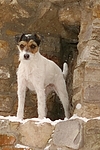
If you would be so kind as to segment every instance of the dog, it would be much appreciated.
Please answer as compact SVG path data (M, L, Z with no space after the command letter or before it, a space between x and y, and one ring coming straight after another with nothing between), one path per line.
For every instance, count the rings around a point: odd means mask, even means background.
M67 63L64 63L64 68L63 73L61 70L54 62L46 58L40 54L39 49L40 44L41 40L41 36L40 36L37 34L23 34L20 36L16 36L17 45L19 52L19 59L20 63L18 69L17 74L18 92L17 90L18 98L18 103L17 118L19 119L23 119L24 114L24 110L25 96L27 88L31 90L36 92L37 96L38 104L38 118L42 119L46 117L47 110L46 109L46 98L49 93L53 90L56 92L59 97L64 109L65 115L65 117L69 118L69 114L68 109L69 105L68 94L66 89L66 85L65 80L67 73Z

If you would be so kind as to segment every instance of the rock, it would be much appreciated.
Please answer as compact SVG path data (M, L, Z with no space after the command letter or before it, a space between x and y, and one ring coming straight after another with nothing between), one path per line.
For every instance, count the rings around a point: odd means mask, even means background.
M79 39L78 48L79 54L77 60L77 66L74 72L73 87L74 88L73 93L73 99L72 101L74 102L75 106L80 102L82 104L82 108L78 110L75 108L74 113L76 113L80 116L83 116L89 118L90 116L90 118L99 116L100 112L100 107L99 109L100 101L100 96L99 92L100 88L100 75L99 77L100 71L100 35L100 15L99 10L98 12L100 6L98 1L91 1L91 2L84 0L86 1L82 1L81 6L82 6L81 13L81 18L82 16L80 27ZM80 66L84 65L83 66L83 67Z
M82 122L81 122L78 120L67 120L69 121L60 122L56 125L53 137L53 143L58 146L61 147L65 146L68 147L75 149L80 149L78 148L82 147L83 141L83 139L82 135L83 137L82 130Z
M62 66L63 61L67 60L69 69L68 77L66 82L67 84L70 102L72 108L74 113L81 117L86 117L90 119L87 123L77 119L65 121L61 121L54 126L48 123L41 123L30 120L26 122L26 119L23 123L17 122L11 122L6 119L6 121L0 119L0 139L1 140L0 150L12 150L23 149L21 148L16 148L14 144L22 144L27 145L33 149L31 150L48 150L46 149L55 150L68 150L72 149L85 150L100 150L100 120L94 119L92 118L100 116L100 0L92 1L94 0L33 0L26 0L22 1L18 0L0 0L0 69L0 114L5 116L10 115L16 115L17 105L17 93L16 72L18 64L18 51L16 50L15 35L25 33L32 33L36 32L44 36L41 46L40 50L43 55L59 64L59 66ZM37 104L36 95L27 92L25 107L25 118L37 117ZM51 94L47 103L49 115L51 119L54 118L54 119L60 116L62 117L61 111L62 113L61 107L57 107L57 103L58 99L56 96ZM78 47L78 58L75 53Z
M40 3L38 8L37 11L36 17L39 19L43 17L45 14L45 13L49 12L47 11L50 10L51 4L50 2L44 2Z
M11 112L13 105L13 100L11 96L9 95L3 94L5 95L1 94L3 95L0 94L0 113L3 112Z
M15 142L16 138L14 136L10 135L8 135L10 136L6 135L2 134L4 135L0 135L0 146L9 145L13 145Z
M99 54L100 52L99 50L100 46L99 42L94 40L90 40L87 44L88 45L84 45L84 47L81 45L79 46L80 50L80 54L78 56L77 65L81 65L81 63L84 63L90 61L88 62L93 61L95 62L100 60ZM81 52L82 46L83 48L83 49Z
M89 82L85 82L84 85L84 89L83 87L84 91L84 101L89 102L100 102L100 98L99 100L100 94L100 84L92 82L87 83Z
M7 42L2 40L0 40L0 60L6 58L7 58L9 50L9 47Z
M9 120L6 120L0 119L0 134L2 135L7 133L9 129L8 130L9 126Z
M81 104L81 108L79 109L78 110L75 106L74 113L75 114L76 114L81 117L85 117L89 118L89 119L94 117L94 118L99 116L100 112L100 105L97 105L100 103L96 102L98 103L94 103L93 101L91 102L85 102ZM76 105L77 107L77 102Z
M29 121L25 123L20 125L19 130L20 135L21 137L20 141L23 145L27 145L26 144L31 147L34 147L41 148L45 147L52 134L54 128L51 124L47 123L42 123L42 124L38 122L36 122L29 120L31 121Z
M86 123L84 127L85 134L84 137L84 150L90 150L88 149L95 150L99 150L100 146L100 120L94 119L95 120L91 120Z
M55 55L55 54L60 52L60 39L56 37L48 36L46 37L44 37L42 43L41 44L41 48L40 49L41 53L46 53L44 54L52 53L49 55L53 55L51 54ZM48 35L50 34L49 32Z
M93 16L97 18L100 18L100 10L99 12L100 8L100 4L98 2L95 6L94 4L93 12Z
M80 23L80 14L81 16L80 12L79 5L76 1L74 4L75 5L70 5L68 4L64 7L60 9L59 14L59 21L66 25L66 26L71 25L79 25Z
M10 73L8 69L9 68L7 68L3 66L1 66L0 69L0 79L9 79L10 77Z
M81 87L83 82L84 72L84 66L85 64L84 63L79 66L75 68L74 72L74 76L72 77L74 77L73 82L73 89L76 89Z
M8 81L6 78L6 80L1 78L0 81L0 86L1 84L0 89L0 91L3 92L9 92L10 88L9 78Z

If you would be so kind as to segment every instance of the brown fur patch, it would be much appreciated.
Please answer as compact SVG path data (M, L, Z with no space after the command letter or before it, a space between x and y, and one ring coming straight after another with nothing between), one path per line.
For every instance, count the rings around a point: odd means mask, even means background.
M30 42L23 41L19 42L18 45L20 49L20 50L24 50L28 52L30 52L34 54L38 51L38 46L36 42L32 40L28 41Z

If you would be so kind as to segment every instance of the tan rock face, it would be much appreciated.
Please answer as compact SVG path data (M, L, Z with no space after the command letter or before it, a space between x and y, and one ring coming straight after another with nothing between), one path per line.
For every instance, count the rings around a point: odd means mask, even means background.
M0 79L9 79L10 78L10 74L8 69L7 68L2 66L1 68L0 66Z
M16 34L29 33L34 33L36 32L42 35L42 39L40 51L47 58L52 60L58 64L62 68L64 60L67 60L69 67L69 71L67 83L69 95L70 103L72 99L72 81L73 71L75 67L76 63L77 51L77 46L78 36L77 27L79 28L80 17L80 13L77 13L81 10L78 8L79 4L77 0L73 1L73 0L67 2L66 0L63 1L59 0L52 1L52 0L48 1L42 0L35 1L31 0L22 2L24 1L15 0L11 1L1 0L0 3L0 41L0 96L0 103L1 105L0 110L0 114L5 116L10 115L16 115L17 107L17 84L16 73L19 62L18 61L18 51L16 47L15 36ZM47 115L50 119L55 120L60 118L63 119L64 117L64 113L63 108L57 96L53 92L48 98L47 103L48 111ZM25 112L25 118L37 117L37 102L36 95L28 91L26 95ZM69 9L67 14L66 10L67 6ZM66 15L69 16L66 21ZM78 14L76 16L74 12ZM71 27L70 29L70 25L72 25Z
M33 0L23 2L18 0L9 1L1 0L0 3L0 16L1 20L0 25L0 85L0 101L1 105L0 110L0 115L16 115L17 105L17 94L16 72L18 64L18 54L14 37L16 34L27 33L32 33L37 32L41 35L43 35L41 46L41 53L46 57L56 62L61 68L64 61L67 60L69 68L69 72L67 81L66 81L68 89L70 104L71 115L76 112L84 116L89 117L91 111L91 117L98 116L99 114L99 109L96 105L100 106L100 102L99 98L100 96L99 92L100 88L100 79L99 75L100 69L100 20L99 9L100 5L98 0L89 2L91 1L65 0L49 0L47 3L45 0L31 1ZM48 116L53 120L60 118L64 118L63 108L61 106L57 97L51 94L49 98L50 98L51 102L47 101L48 111ZM36 95L28 92L26 97L25 112L25 118L37 117L37 104ZM82 108L79 110L75 109L78 103L82 104ZM91 107L96 108L97 112L93 115L93 111ZM78 51L76 50L78 46ZM78 53L78 58L76 57ZM77 63L75 62L77 58Z
M100 145L100 120L98 119L91 119L86 122L85 122L80 119L76 119L65 121L61 121L57 123L56 122L55 128L51 123L43 122L43 119L42 122L41 122L34 120L25 120L22 122L15 121L10 117L13 121L10 121L4 118L0 119L0 150L49 150L56 150L60 149L65 150L71 150L69 149L76 150L90 150L99 149Z
M9 48L8 43L6 41L0 40L0 60L3 59L8 56Z
M0 95L0 111L3 112L11 112L13 105L13 101L12 97L11 97L8 95L5 94L3 95L4 94Z
M93 16L97 18L100 18L100 10L99 12L100 8L100 4L98 2L98 4L94 6L93 12Z
M88 148L87 149L95 150L93 149L99 149L100 145L100 126L99 128L100 124L100 120L92 120L88 121L85 125L85 129L84 142L84 145L85 143L84 149ZM88 144L85 144L86 143Z
M4 0L0 0L0 114L5 116L10 115L16 115L17 105L17 94L16 72L18 64L18 54L14 37L17 34L38 32L41 35L43 35L41 46L41 53L48 58L56 62L61 68L64 61L67 60L69 68L68 76L66 82L68 90L70 103L71 105L70 107L71 115L76 114L81 117L86 117L90 119L88 122L83 122L78 119L59 122L55 127L49 123L41 123L30 120L25 123L15 122L10 122L9 120L1 119L0 122L0 150L61 150L68 150L72 149L85 150L100 150L100 121L92 118L100 116L100 1L88 0L49 0L48 2L45 0L32 0L26 1L14 0L10 1ZM61 118L64 118L63 108L62 108L56 95L53 92L48 98L47 106L48 108L48 116L53 120ZM27 92L25 107L25 118L37 117L37 105L36 94ZM29 148L15 147L16 143L17 144L29 145Z
M100 87L100 47L99 39L100 40L99 36L100 30L100 22L99 13L98 11L99 7L98 2L93 2L89 3L88 1L84 1L82 4L82 7L86 5L85 9L82 11L81 12L82 18L81 23L81 27L79 35L79 41L78 46L79 54L77 60L77 67L74 71L73 88L74 90L73 101L75 104L76 105L79 103L83 104L82 105L81 109L77 110L76 108L74 112L81 116L90 117L96 117L100 115L100 107L99 109L100 103L100 97L99 93ZM81 66L84 64L84 67Z
M19 130L19 134L20 132L21 140L20 138L21 144L22 142L24 146L27 142L27 145L31 145L29 146L32 147L42 148L46 146L46 143L48 143L48 141L50 138L53 132L54 127L52 126L50 125L52 124L46 123L42 124L38 122L28 121L27 123L20 125Z
M81 16L79 4L76 2L75 2L73 6L73 4L71 5L72 4L67 4L64 8L60 9L59 14L59 18L60 22L61 22L67 25L67 26L70 25L79 25L80 23L80 16Z

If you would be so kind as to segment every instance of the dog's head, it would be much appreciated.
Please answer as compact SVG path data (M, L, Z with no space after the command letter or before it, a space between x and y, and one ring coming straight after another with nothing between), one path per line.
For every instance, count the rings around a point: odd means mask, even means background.
M19 50L20 54L20 58L18 59L23 60L30 60L32 56L33 55L38 52L38 48L39 46L41 41L41 37L37 34L22 34L21 36L17 35L15 38L17 43L17 46Z

